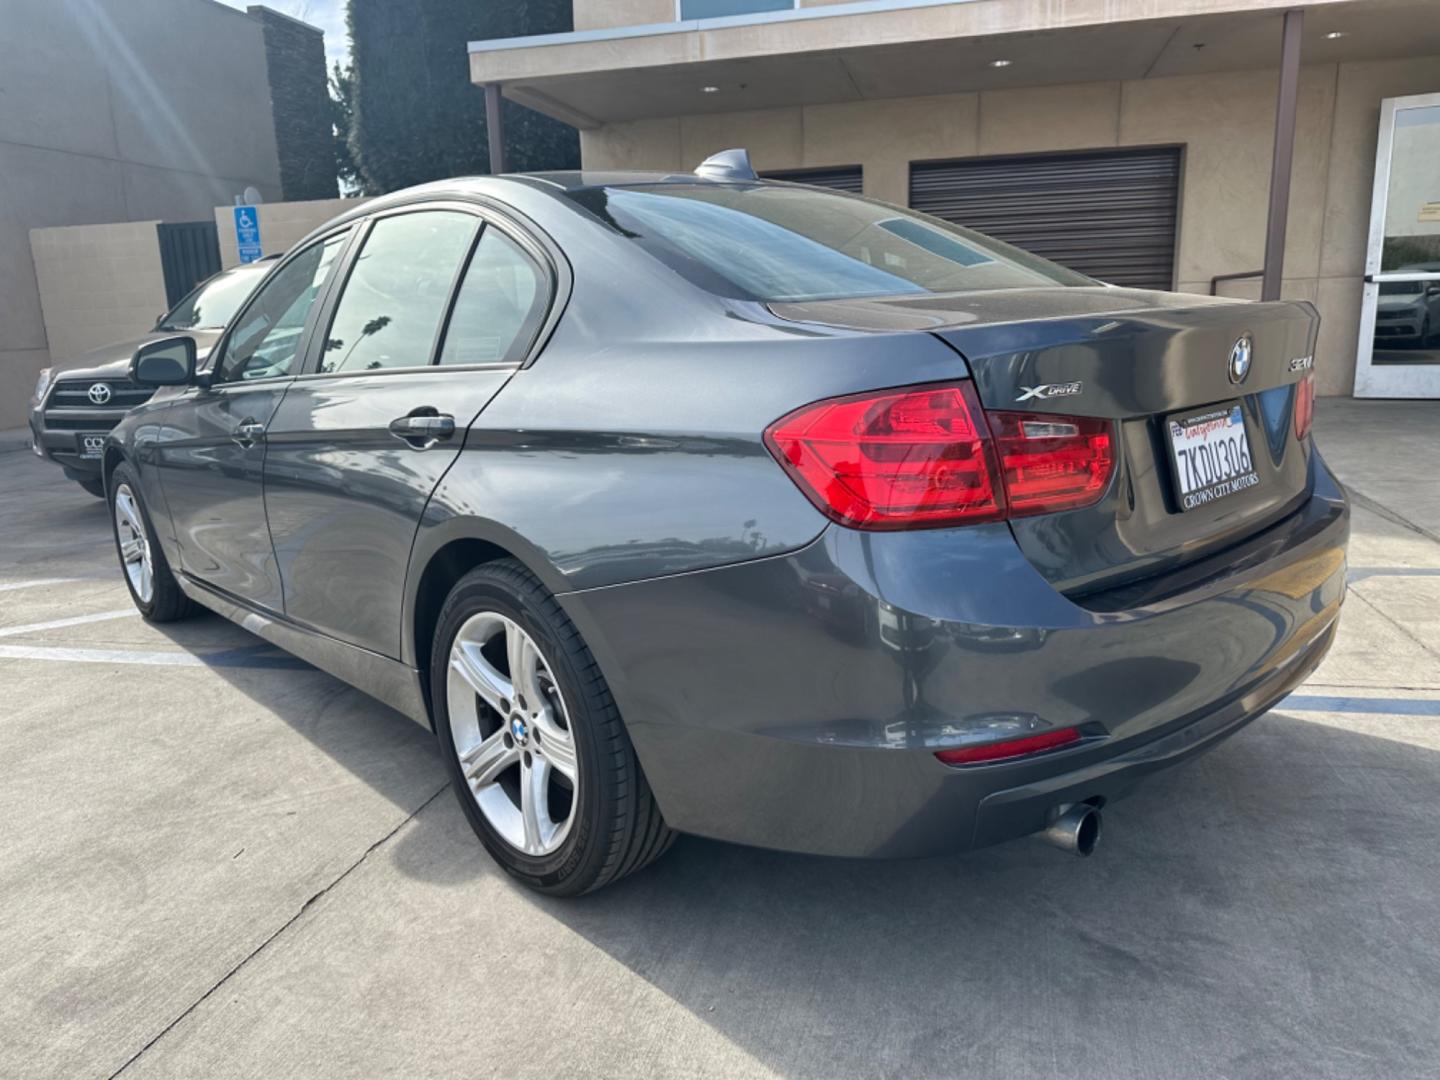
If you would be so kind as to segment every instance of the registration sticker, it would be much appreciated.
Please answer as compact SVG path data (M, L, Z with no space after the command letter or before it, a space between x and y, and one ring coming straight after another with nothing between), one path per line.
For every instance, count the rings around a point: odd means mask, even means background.
M1241 407L1236 403L1215 407L1197 415L1169 418L1166 423L1182 510L1189 511L1258 485L1260 481L1255 469Z

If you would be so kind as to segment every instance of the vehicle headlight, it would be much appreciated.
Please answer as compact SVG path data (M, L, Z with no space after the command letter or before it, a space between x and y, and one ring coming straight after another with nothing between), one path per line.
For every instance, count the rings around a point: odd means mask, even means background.
M42 402L49 387L52 381L53 368L47 367L42 369L39 373L32 400L37 404Z

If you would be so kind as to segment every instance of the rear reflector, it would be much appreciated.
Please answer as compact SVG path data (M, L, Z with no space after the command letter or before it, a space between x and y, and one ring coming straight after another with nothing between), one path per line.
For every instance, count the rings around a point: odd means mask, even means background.
M1067 727L1021 738L968 747L937 751L934 755L943 763L949 765L966 765L1010 759L1029 755L1075 743L1081 739L1079 728Z
M1006 412L984 413L969 381L836 398L806 406L777 421L765 432L766 445L814 504L836 522L861 529L901 529L978 523L1077 508L1097 501L1108 486L1114 467L1112 424L1092 418Z
M1297 385L1294 408L1294 425L1297 439L1303 441L1309 433L1313 424L1315 392L1314 376L1313 371L1305 374Z

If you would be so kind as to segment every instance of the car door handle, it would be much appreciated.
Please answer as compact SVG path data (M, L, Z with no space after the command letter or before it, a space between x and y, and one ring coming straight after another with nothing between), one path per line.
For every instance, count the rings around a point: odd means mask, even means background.
M266 425L251 418L247 418L236 427L232 435L233 440L243 447L248 448L264 437L266 429Z
M423 407L392 421L389 425L389 431L414 449L421 450L428 449L440 441L450 439L456 431L456 424L453 415L439 413L431 407Z

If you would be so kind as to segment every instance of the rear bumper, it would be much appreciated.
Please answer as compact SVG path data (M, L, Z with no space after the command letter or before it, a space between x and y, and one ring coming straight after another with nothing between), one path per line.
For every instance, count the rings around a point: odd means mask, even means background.
M752 845L820 854L893 857L949 853L1034 832L1057 803L1117 799L1146 776L1213 745L1276 703L1314 669L1329 648L1344 594L1348 512L1343 494L1316 455L1314 495L1299 511L1244 545L1222 570L1175 593L1121 611L1079 606L1058 593L1028 564L1005 525L886 534L832 528L811 546L787 556L559 597L598 656L667 822L679 830ZM1089 738L1080 744L1026 759L957 769L936 761L934 750L1036 730L1077 725Z

